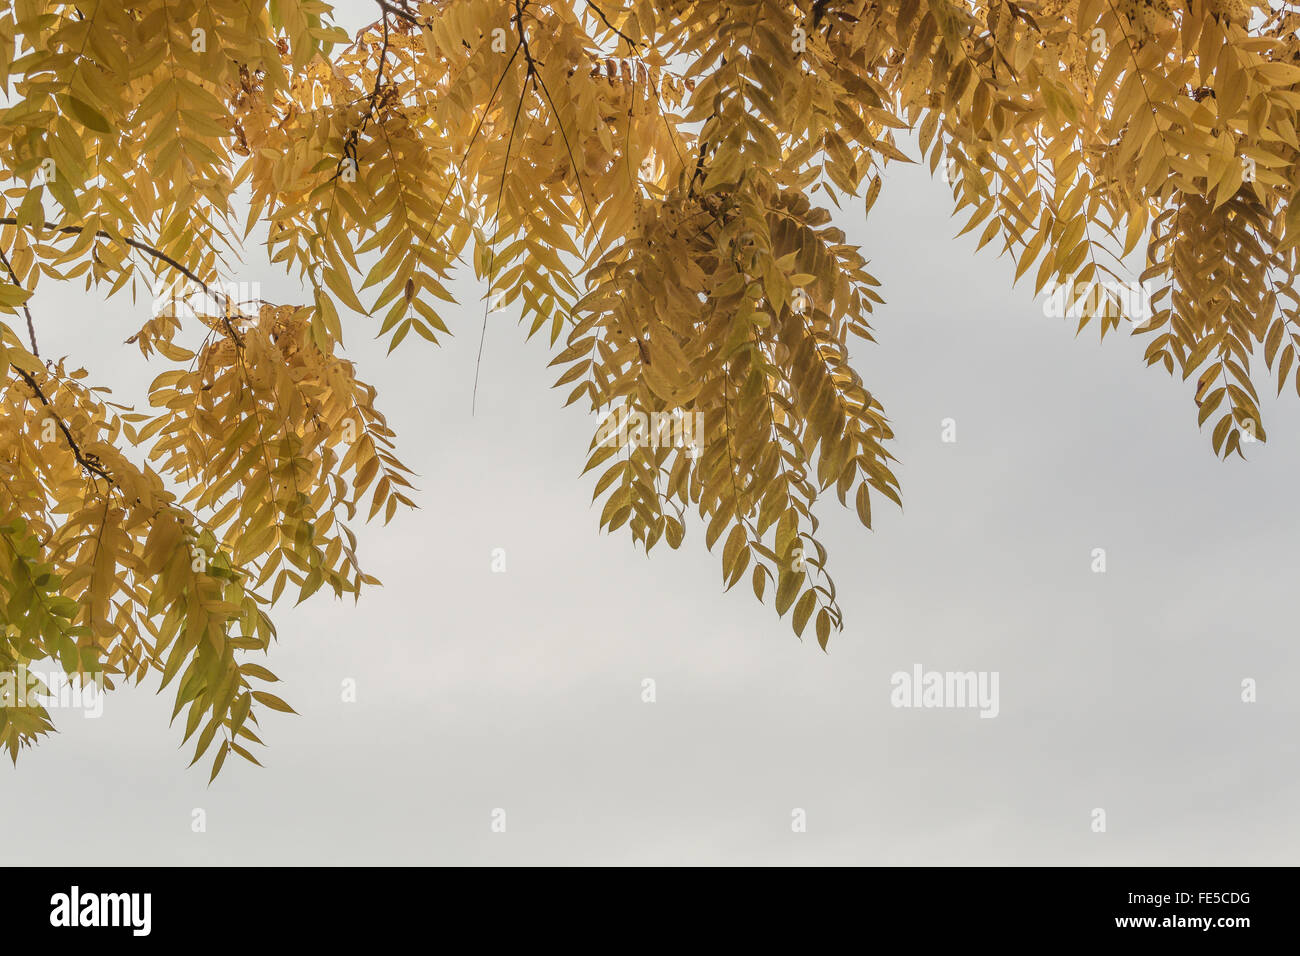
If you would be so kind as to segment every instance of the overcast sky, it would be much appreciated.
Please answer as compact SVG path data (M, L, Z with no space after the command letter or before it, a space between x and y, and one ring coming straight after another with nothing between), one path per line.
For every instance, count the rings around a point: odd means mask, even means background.
M466 308L448 311L456 337L438 349L412 336L389 358L364 316L347 325L348 348L399 435L399 454L418 474L420 511L360 531L363 565L385 582L355 606L319 594L302 607L276 610L280 639L267 661L300 717L266 714L262 770L233 758L213 786L168 723L172 697L149 686L112 693L99 720L56 710L59 733L0 769L0 864L1295 864L1300 843L1295 592L1300 420L1294 395L1263 405L1271 441L1250 446L1249 461L1218 462L1195 422L1192 386L1142 365L1143 338L1098 335L1044 314L1030 287L1010 288L1011 266L955 234L946 187L920 169L893 166L868 224L856 202L837 218L884 282L876 345L857 347L855 364L894 422L906 513L879 499L872 533L830 498L820 512L847 625L824 653L741 586L723 595L719 562L693 528L681 550L634 551L629 534L599 535L592 476L579 477L593 426L581 410L564 409L544 340L527 343L511 317L494 316L488 329L475 416L469 413L484 291L465 281ZM145 321L148 307L46 283L32 304L44 356L68 355L124 401L144 406L146 384L159 370L122 341ZM998 673L997 718L970 710L891 707L891 675L914 669ZM261 282L267 300L293 302L303 295L254 253L238 279ZM492 573L492 549L505 548L507 572ZM955 419L957 442L940 441L943 419ZM1257 680L1257 702L1241 701L1246 678ZM1106 573L1093 572L1093 549L1106 549ZM206 832L192 832L194 809L206 811ZM341 700L346 679L357 682L357 702ZM644 679L655 680L656 702L642 702ZM506 832L492 832L495 809L505 810ZM1106 832L1094 832L1094 809L1105 809ZM806 813L806 833L791 827L796 808Z

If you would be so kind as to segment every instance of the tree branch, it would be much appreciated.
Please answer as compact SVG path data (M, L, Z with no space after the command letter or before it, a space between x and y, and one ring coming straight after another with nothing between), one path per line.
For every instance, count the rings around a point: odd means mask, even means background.
M412 24L419 26L424 26L415 14L387 0L376 0L379 7L386 13L390 13Z
M44 407L48 409L63 435L77 462L87 471L102 478L112 486L116 486L117 483L94 455L87 455L83 453L63 419L57 414L35 378L16 365L10 365L17 374L32 390Z
M208 297L215 298L213 291L206 283L184 265L157 249L130 237L119 237L102 230L96 230L95 236L113 241L120 241L170 266L198 285ZM85 231L83 226L70 225L61 227L45 221L43 228L65 234L79 234ZM221 322L237 346L243 347L242 339L231 324L228 315L224 315ZM0 225L17 225L17 219L3 216L0 220Z
M638 44L628 36L612 24L604 12L593 2L587 0L587 6L591 8L597 15L607 28L627 43L631 50L635 50Z
M26 319L33 355L39 358L39 352L35 334L33 318L29 308L24 301L22 308ZM2 250L0 250L0 260L16 287L22 288L21 284L8 259Z
M386 59L390 44L390 34L387 16L382 17L383 41L379 54L379 59L374 86L369 99L367 112L361 123L362 132L374 114L377 100L383 84Z
M523 21L523 14L529 4L530 0L513 0L517 15L513 18L516 25L517 31L525 58L527 69L525 84L529 76L536 76L536 68L527 39L526 32Z

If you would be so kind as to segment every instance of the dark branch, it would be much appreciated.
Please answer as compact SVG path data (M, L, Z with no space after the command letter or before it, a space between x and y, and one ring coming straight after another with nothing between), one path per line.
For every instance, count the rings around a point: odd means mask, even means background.
M33 356L40 358L35 334L33 318L29 308L25 302L22 307L26 319ZM0 249L0 261L8 273L14 285L21 289L21 284L8 259Z
M627 43L630 49L635 50L637 46L636 42L612 24L604 12L594 3L589 0L587 0L587 6L591 8L605 25L610 30Z
M527 68L526 81L528 77L536 75L536 66L527 40L526 31L523 20L523 13L527 9L529 0L513 0L516 11L515 21L520 42L525 58Z
M343 174L345 162L352 160L354 171L359 169L357 154L357 145L361 135L375 116L376 108L383 85L386 60L390 44L390 33L388 19L388 13L400 14L404 13L381 0L380 5L386 14L381 18L383 37L374 85L368 98L366 112L358 126L349 129L345 139L343 154L330 181L338 180Z
M412 24L419 26L423 25L417 16L411 12L386 0L376 0L380 8L385 12L396 16Z
M377 100L382 88L387 55L390 43L390 34L387 16L382 18L383 40L379 55L379 61L374 86L370 96L366 115L360 123L362 132L374 114Z
M87 471L104 479L111 485L116 486L116 482L100 463L96 456L83 453L63 419L54 411L50 402L33 376L15 365L10 365L32 390L41 403L48 409L63 435L77 462Z

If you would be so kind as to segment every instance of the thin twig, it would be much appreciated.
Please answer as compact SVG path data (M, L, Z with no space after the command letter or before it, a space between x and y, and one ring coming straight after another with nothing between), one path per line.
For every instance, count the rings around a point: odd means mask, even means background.
M376 0L380 8L386 13L390 13L415 25L420 26L424 25L416 15L407 10L385 0Z
M496 222L488 268L488 296L485 309L476 364L472 398L471 416L476 412L476 399L489 311L491 307L492 283L495 266L496 238L500 228L500 213L510 154L527 90L526 85L521 88L519 100L511 126L503 165L494 218Z

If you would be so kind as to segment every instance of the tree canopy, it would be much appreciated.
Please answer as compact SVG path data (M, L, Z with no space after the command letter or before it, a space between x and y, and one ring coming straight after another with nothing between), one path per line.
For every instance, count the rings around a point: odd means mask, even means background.
M641 547L680 546L693 510L730 588L742 581L823 645L843 623L814 510L832 492L869 527L879 498L900 502L884 406L851 365L850 349L872 341L870 315L883 301L863 253L833 221L870 214L891 161L941 165L959 218L1040 291L1060 288L1078 321L1147 337L1146 361L1196 384L1197 417L1224 458L1264 437L1257 383L1299 390L1295 184L1300 176L1300 14L1234 0L904 0L545 2L538 0L377 0L372 24L350 36L322 0L16 0L0 13L0 159L6 172L0 230L0 674L44 660L107 685L157 676L214 777L230 753L253 761L262 709L288 711L256 657L276 636L269 611L283 596L356 595L367 584L351 525L415 505L411 481L370 385L344 355L345 334L383 335L394 349L449 336L450 280L464 264L486 289L487 308L517 310L528 334L548 338L565 400L606 416L587 452L603 529L627 529ZM128 294L143 303L127 341L159 370L146 396L112 397L78 365L41 355L38 289L50 282L81 282L89 295ZM229 290L232 264L252 249L302 285L298 302L247 301ZM13 681L0 694L0 742L13 756L53 728ZM1136 315L1122 289L1136 280L1151 289L1149 308ZM1139 277L1124 266L1145 254Z

